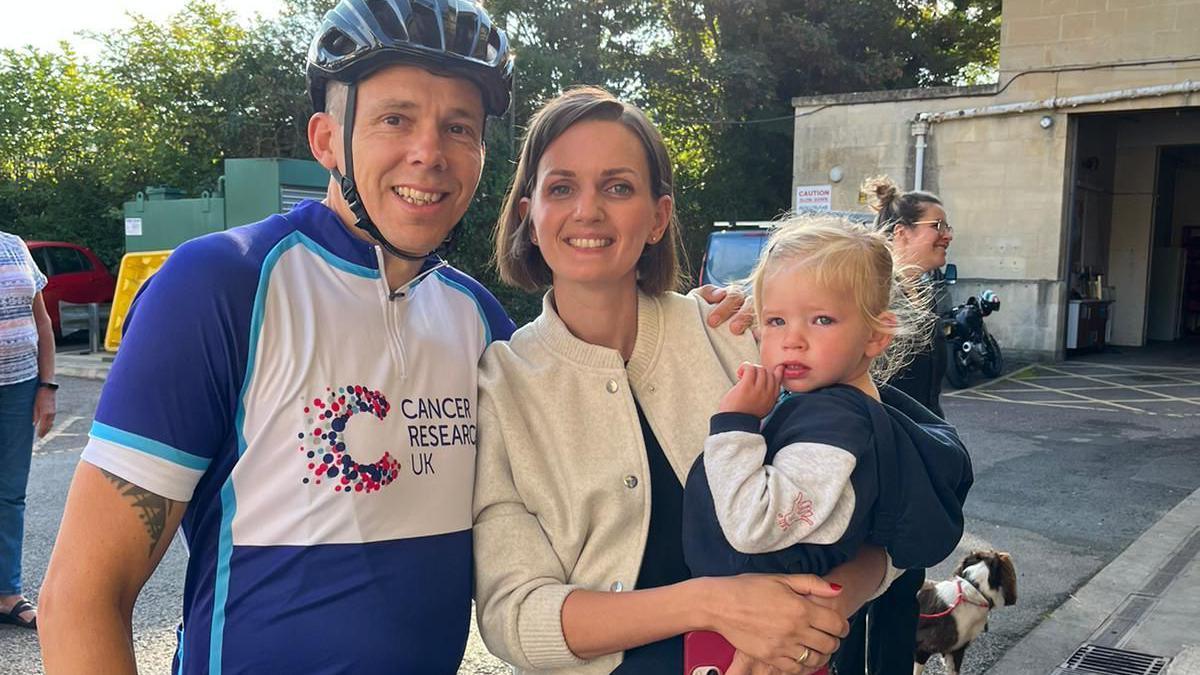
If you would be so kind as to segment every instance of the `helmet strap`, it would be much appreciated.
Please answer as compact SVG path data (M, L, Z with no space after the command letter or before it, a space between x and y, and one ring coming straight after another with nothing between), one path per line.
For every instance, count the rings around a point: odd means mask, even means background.
M354 225L365 232L389 254L407 261L421 261L448 250L454 238L454 229L438 247L433 250L422 254L402 250L390 243L373 222L366 210L354 180L352 141L356 109L357 82L350 82L347 88L343 127L343 143L346 174L342 175L335 166L329 171L338 184L343 198L356 219Z

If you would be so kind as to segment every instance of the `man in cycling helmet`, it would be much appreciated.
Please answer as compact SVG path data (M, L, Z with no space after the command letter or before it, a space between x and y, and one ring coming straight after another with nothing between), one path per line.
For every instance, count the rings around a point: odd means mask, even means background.
M137 295L76 474L42 593L39 622L47 673L135 673L131 613L139 593L179 530L189 555L173 673L453 673L461 661L468 631L471 585L471 511L476 433L476 363L489 341L507 338L514 326L488 291L443 261L438 252L474 196L482 168L485 116L503 114L510 101L512 62L505 35L476 3L465 0L343 0L325 17L308 53L308 89L316 111L308 126L313 155L332 173L327 197L257 223L198 238L180 246Z

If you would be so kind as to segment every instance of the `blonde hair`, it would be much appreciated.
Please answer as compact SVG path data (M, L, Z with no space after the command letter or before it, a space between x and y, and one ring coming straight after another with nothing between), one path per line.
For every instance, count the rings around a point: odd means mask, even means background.
M930 287L895 266L890 244L884 234L844 218L829 216L795 216L781 222L770 236L765 250L750 277L757 316L761 319L765 281L783 268L798 265L815 274L817 283L823 287L847 290L861 315L873 331L890 334L893 338L883 354L873 360L869 372L876 383L886 382L911 362L912 357L926 348L936 317L929 309L931 293ZM895 317L895 321L885 321L881 315L890 311Z

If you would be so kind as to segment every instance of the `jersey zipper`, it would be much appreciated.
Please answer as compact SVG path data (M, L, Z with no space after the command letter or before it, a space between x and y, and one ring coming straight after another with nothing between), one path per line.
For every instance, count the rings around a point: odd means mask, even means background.
M410 294L417 284L422 280L448 264L443 260L423 271L394 291L390 289L386 278L385 255L380 246L374 246L380 275L380 299L384 322L389 335L387 342L393 359L399 366L401 380L405 379L407 374L406 349L403 337L403 315Z

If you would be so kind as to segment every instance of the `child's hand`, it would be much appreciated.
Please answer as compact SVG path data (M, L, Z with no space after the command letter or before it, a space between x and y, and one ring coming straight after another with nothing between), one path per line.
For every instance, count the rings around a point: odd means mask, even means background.
M783 369L782 365L777 366L772 373L762 366L745 362L739 367L738 374L739 380L722 398L719 404L719 412L737 412L751 414L760 418L766 417L772 410L778 398Z

